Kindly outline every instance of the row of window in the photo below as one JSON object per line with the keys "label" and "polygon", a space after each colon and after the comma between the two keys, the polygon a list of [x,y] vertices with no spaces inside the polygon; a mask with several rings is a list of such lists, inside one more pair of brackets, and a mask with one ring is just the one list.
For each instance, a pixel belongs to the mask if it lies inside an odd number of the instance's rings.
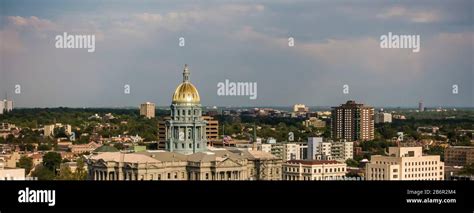
{"label": "row of window", "polygon": [[420,162],[405,162],[405,166],[413,166],[428,165],[437,165],[438,163],[438,161],[424,161]]}
{"label": "row of window", "polygon": [[[315,177],[307,176],[303,176],[303,180],[307,181],[312,180],[339,180],[344,178],[346,176],[342,175],[336,175],[332,176],[324,176]],[[284,175],[283,178],[283,180],[300,180],[298,175]]]}
{"label": "row of window", "polygon": [[[325,168],[324,171],[325,173],[340,172],[345,172],[345,168],[337,167],[339,168]],[[284,167],[284,171],[289,172],[299,172],[299,168],[297,167]],[[303,168],[303,171],[301,172],[307,173],[311,173],[311,169],[309,168]],[[322,169],[320,168],[316,169],[313,169],[313,173],[322,173]]]}
{"label": "row of window", "polygon": [[[427,171],[432,171],[436,170],[436,167],[423,167],[419,168],[405,168],[405,172],[412,172]],[[438,168],[441,170],[443,170],[443,167],[441,166]]]}

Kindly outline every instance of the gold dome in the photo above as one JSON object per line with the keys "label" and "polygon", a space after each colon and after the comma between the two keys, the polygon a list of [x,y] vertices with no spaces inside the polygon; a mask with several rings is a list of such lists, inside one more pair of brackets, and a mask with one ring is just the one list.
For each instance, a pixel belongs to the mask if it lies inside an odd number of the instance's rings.
{"label": "gold dome", "polygon": [[199,104],[200,102],[200,97],[198,91],[194,85],[189,81],[189,77],[190,73],[186,64],[185,67],[183,74],[183,83],[180,84],[176,89],[173,95],[172,103],[175,104]]}

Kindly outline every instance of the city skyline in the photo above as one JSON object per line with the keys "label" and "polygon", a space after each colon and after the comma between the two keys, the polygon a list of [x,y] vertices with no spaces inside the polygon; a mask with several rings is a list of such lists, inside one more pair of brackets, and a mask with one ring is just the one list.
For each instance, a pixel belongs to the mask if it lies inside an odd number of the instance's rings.
{"label": "city skyline", "polygon": [[[183,65],[189,63],[194,84],[200,92],[203,106],[289,106],[301,102],[309,106],[336,106],[351,99],[375,107],[416,107],[421,99],[426,107],[473,107],[472,67],[471,61],[473,54],[472,40],[473,36],[470,12],[472,1],[436,2],[428,5],[421,2],[394,2],[375,3],[369,1],[347,6],[347,2],[325,2],[321,4],[305,1],[289,4],[285,1],[251,3],[244,1],[225,3],[210,1],[167,3],[149,1],[145,5],[102,3],[88,1],[59,4],[55,1],[47,1],[37,5],[30,1],[5,1],[0,25],[1,53],[0,94],[8,93],[17,108],[48,107],[136,107],[147,100],[159,106],[168,106]],[[417,53],[401,49],[383,49],[379,47],[379,36],[391,33],[420,35],[422,45]],[[217,95],[218,84],[227,80],[233,81],[256,82],[258,86],[258,97],[255,101],[246,97]],[[64,34],[95,34],[95,52],[82,49],[55,49],[55,36]],[[132,88],[130,94],[123,94],[126,83]],[[295,39],[293,48],[287,45],[289,36]],[[16,84],[21,85],[21,94],[14,94]],[[179,47],[179,37],[185,38],[185,46]],[[453,85],[458,85],[459,94],[452,94]],[[344,84],[349,86],[349,94],[343,94]]]}

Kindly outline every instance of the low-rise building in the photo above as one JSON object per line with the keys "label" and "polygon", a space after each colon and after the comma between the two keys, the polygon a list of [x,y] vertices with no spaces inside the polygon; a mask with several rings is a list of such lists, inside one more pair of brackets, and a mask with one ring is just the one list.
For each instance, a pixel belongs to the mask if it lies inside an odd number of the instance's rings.
{"label": "low-rise building", "polygon": [[90,153],[101,146],[100,144],[94,142],[90,142],[87,144],[82,144],[72,145],[70,148],[71,152],[75,154],[80,154],[88,152]]}
{"label": "low-rise building", "polygon": [[391,113],[379,112],[375,114],[374,118],[374,122],[377,123],[392,123],[392,115]]}
{"label": "low-rise building", "polygon": [[234,148],[229,150],[225,149],[217,149],[210,151],[196,153],[188,155],[160,150],[133,153],[115,152],[102,152],[92,156],[87,160],[88,168],[88,179],[93,180],[281,180],[281,160],[270,154],[261,151],[247,150],[243,150]]}
{"label": "low-rise building", "polygon": [[302,122],[305,127],[311,127],[320,128],[324,128],[326,126],[326,122],[315,117],[310,117],[310,118]]}
{"label": "low-rise building", "polygon": [[21,168],[15,168],[7,167],[5,163],[5,159],[2,157],[0,157],[0,180],[25,180],[25,169]]}
{"label": "low-rise building", "polygon": [[292,160],[282,164],[283,176],[282,180],[340,180],[345,178],[346,170],[346,164],[335,161],[317,160]]}

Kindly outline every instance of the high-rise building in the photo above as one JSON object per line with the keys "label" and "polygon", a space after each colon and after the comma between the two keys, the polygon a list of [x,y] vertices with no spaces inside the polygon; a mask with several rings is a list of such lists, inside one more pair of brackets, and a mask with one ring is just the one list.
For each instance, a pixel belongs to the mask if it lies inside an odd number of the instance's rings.
{"label": "high-rise building", "polygon": [[183,73],[183,81],[176,89],[173,95],[171,107],[170,121],[169,119],[165,124],[166,128],[166,141],[165,150],[172,152],[176,152],[187,155],[188,154],[192,154],[198,152],[202,152],[207,150],[206,123],[202,116],[202,108],[200,102],[200,98],[197,88],[189,81],[190,73],[187,65],[186,64]]}
{"label": "high-rise building", "polygon": [[365,141],[374,139],[374,108],[362,104],[358,104],[354,101],[350,100],[346,104],[342,104],[338,107],[333,107],[331,115],[332,117],[332,131],[331,131],[333,139],[344,139],[348,141]]}
{"label": "high-rise building", "polygon": [[310,137],[308,140],[308,146],[307,153],[308,160],[331,160],[344,161],[348,159],[353,159],[353,142],[340,141],[336,142],[323,142],[322,138]]}
{"label": "high-rise building", "polygon": [[212,143],[211,144],[216,141],[219,140],[219,121],[210,116],[202,116],[203,119],[207,122],[205,132],[206,130],[206,135],[208,143]]}
{"label": "high-rise building", "polygon": [[13,109],[13,101],[5,99],[1,101],[0,102],[0,114],[6,113],[12,111]]}
{"label": "high-rise building", "polygon": [[323,138],[321,137],[310,137],[308,138],[307,149],[307,159],[310,160],[316,160],[316,155],[318,152],[318,148],[323,141]]}
{"label": "high-rise building", "polygon": [[420,101],[418,106],[419,110],[418,108],[419,112],[423,112],[425,109],[423,101]]}
{"label": "high-rise building", "polygon": [[366,179],[369,180],[444,180],[444,163],[440,161],[440,155],[422,155],[422,147],[389,147],[389,151],[388,156],[372,155],[370,162],[366,164]]}
{"label": "high-rise building", "polygon": [[300,145],[296,143],[287,143],[283,144],[283,161],[285,162],[291,160],[300,160],[301,155],[300,152]]}
{"label": "high-rise building", "polygon": [[145,116],[146,118],[150,119],[155,117],[155,104],[150,102],[147,102],[140,105],[140,114],[141,116]]}

